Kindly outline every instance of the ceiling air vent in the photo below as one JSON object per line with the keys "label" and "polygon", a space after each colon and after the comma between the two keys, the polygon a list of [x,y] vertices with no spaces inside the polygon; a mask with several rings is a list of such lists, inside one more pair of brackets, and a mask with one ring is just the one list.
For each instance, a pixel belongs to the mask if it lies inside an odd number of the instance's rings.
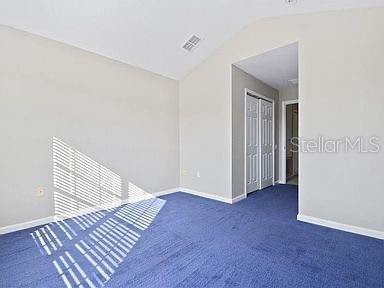
{"label": "ceiling air vent", "polygon": [[289,83],[294,86],[298,85],[298,80],[299,79],[296,78],[288,80]]}
{"label": "ceiling air vent", "polygon": [[192,35],[182,46],[182,48],[190,52],[199,44],[201,40],[202,39],[195,35]]}

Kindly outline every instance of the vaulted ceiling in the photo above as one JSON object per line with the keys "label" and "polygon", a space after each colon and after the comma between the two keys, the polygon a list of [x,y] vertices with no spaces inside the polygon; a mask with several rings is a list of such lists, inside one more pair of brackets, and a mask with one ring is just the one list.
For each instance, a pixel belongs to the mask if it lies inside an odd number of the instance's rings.
{"label": "vaulted ceiling", "polygon": [[[243,27],[258,19],[273,16],[317,11],[376,6],[384,6],[384,0],[298,0],[296,4],[287,4],[286,0],[130,0],[0,0],[0,24],[5,25],[39,35],[68,44],[114,59],[175,79],[181,79],[199,63],[235,33]],[[191,53],[181,49],[182,45],[193,33],[204,40]]]}

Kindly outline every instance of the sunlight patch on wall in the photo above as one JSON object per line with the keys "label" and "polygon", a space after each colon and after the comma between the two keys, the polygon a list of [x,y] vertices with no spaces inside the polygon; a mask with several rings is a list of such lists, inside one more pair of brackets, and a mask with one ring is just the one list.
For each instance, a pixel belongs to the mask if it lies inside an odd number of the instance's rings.
{"label": "sunlight patch on wall", "polygon": [[122,191],[122,181],[120,176],[74,148],[60,139],[53,137],[53,176],[55,215],[58,219],[63,219],[80,215],[102,209],[107,209],[121,205]]}
{"label": "sunlight patch on wall", "polygon": [[128,204],[120,206],[122,202],[122,182],[121,177],[84,154],[54,136],[53,141],[53,177],[55,214],[57,221],[40,227],[30,234],[42,254],[49,258],[59,277],[66,287],[104,287],[124,261],[133,247],[142,237],[142,232],[149,227],[164,205],[166,201],[154,197],[149,193],[129,181],[128,186]]}

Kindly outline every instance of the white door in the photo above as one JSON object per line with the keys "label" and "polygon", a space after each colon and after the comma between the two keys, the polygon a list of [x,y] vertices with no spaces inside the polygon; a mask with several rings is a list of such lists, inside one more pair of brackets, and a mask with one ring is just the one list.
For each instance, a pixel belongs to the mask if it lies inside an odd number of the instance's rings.
{"label": "white door", "polygon": [[274,169],[273,160],[274,162],[273,148],[274,150],[273,131],[273,107],[272,103],[264,100],[260,99],[260,137],[259,144],[260,142],[260,189],[273,185]]}
{"label": "white door", "polygon": [[246,177],[247,181],[246,186],[246,192],[249,193],[254,191],[260,189],[259,180],[259,115],[259,99],[251,96],[247,95],[246,100],[246,173],[247,173]]}

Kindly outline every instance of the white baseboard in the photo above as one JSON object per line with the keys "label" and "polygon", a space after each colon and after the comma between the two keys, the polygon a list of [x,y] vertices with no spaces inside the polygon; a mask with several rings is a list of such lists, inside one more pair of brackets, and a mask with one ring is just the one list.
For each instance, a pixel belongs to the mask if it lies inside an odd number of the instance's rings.
{"label": "white baseboard", "polygon": [[175,188],[160,191],[152,193],[146,193],[133,198],[132,197],[127,199],[122,200],[122,205],[130,203],[133,203],[158,197],[170,194],[177,192],[180,192],[179,187]]}
{"label": "white baseboard", "polygon": [[228,198],[211,194],[194,190],[192,189],[181,187],[177,187],[179,188],[170,189],[153,194],[157,197],[164,195],[171,194],[177,192],[181,192],[197,196],[214,200],[230,204],[233,204],[242,200],[246,198],[246,195],[243,194],[231,199],[232,198]]}
{"label": "white baseboard", "polygon": [[153,193],[152,195],[156,197],[158,197],[174,193],[179,192],[180,192],[180,187],[175,187],[177,188],[169,189]]}
{"label": "white baseboard", "polygon": [[54,221],[54,217],[52,216],[48,217],[42,218],[36,220],[25,222],[13,225],[11,225],[3,227],[0,228],[0,234],[5,234],[13,232],[30,228],[38,226],[47,224]]}
{"label": "white baseboard", "polygon": [[194,190],[186,188],[180,187],[178,191],[197,196],[214,200],[230,204],[233,204],[232,199],[207,193]]}
{"label": "white baseboard", "polygon": [[298,214],[297,216],[297,220],[300,221],[313,224],[327,227],[335,229],[353,233],[361,235],[367,236],[384,240],[384,231],[379,231],[351,225],[341,223],[322,219],[314,217]]}
{"label": "white baseboard", "polygon": [[156,192],[148,195],[133,199],[124,199],[117,203],[109,205],[105,207],[92,207],[88,209],[84,209],[80,211],[75,215],[63,216],[57,217],[59,216],[52,216],[38,219],[26,222],[16,224],[3,227],[0,227],[0,235],[35,227],[38,226],[43,225],[60,220],[63,220],[81,215],[108,209],[112,209],[128,203],[136,202],[173,193],[178,192],[180,188],[175,188]]}
{"label": "white baseboard", "polygon": [[234,198],[232,198],[231,204],[237,203],[238,202],[248,197],[244,194],[243,194],[241,195],[240,195]]}
{"label": "white baseboard", "polygon": [[46,224],[59,220],[64,220],[68,218],[74,217],[93,212],[95,212],[107,209],[115,208],[128,203],[138,202],[144,200],[162,196],[170,194],[177,192],[182,192],[197,196],[214,200],[230,204],[232,204],[246,198],[245,194],[236,197],[232,199],[215,195],[210,194],[186,188],[179,187],[175,188],[169,189],[149,194],[144,195],[136,198],[126,199],[121,200],[121,202],[111,205],[107,207],[94,207],[80,212],[75,215],[70,216],[66,217],[60,217],[52,216],[31,221],[3,227],[0,227],[0,234],[4,234],[13,232]]}

